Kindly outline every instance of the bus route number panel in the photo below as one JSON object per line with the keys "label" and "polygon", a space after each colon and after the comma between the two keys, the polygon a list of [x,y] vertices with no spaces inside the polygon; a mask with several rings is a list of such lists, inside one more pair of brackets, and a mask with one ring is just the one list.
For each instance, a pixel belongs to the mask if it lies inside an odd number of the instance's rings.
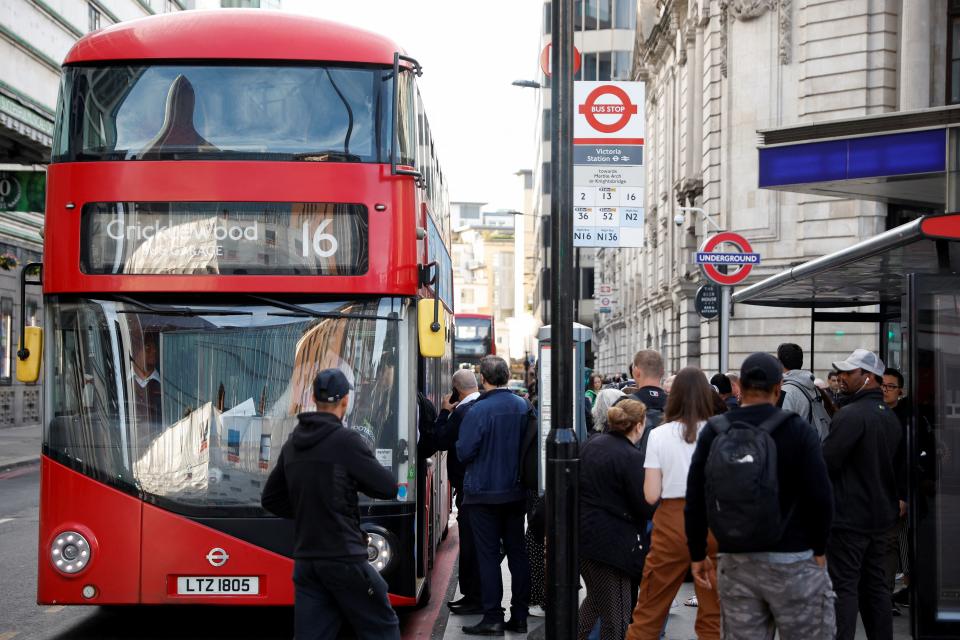
{"label": "bus route number panel", "polygon": [[369,264],[368,213],[366,207],[358,204],[256,202],[102,202],[84,204],[81,216],[81,271],[95,275],[309,275],[352,276],[366,274]]}

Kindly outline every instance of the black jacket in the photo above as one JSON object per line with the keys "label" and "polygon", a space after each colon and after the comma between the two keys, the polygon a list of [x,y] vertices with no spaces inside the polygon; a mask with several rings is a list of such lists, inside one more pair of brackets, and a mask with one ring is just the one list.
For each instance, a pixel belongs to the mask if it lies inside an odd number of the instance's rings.
{"label": "black jacket", "polygon": [[904,465],[906,461],[902,427],[893,410],[886,406],[880,388],[857,392],[846,405],[834,415],[827,438],[823,441],[823,452],[834,490],[836,510],[833,526],[839,529],[854,529],[863,533],[880,533],[888,530],[896,523],[898,516],[898,499],[906,496]]}
{"label": "black jacket", "polygon": [[421,432],[421,437],[418,447],[422,456],[428,457],[438,451],[448,451],[447,462],[448,477],[451,484],[458,492],[462,494],[465,471],[465,465],[459,461],[456,451],[456,443],[459,436],[460,428],[463,418],[476,401],[476,399],[469,402],[458,404],[452,412],[445,409],[441,410],[431,431],[426,433]]}
{"label": "black jacket", "polygon": [[[833,508],[831,488],[824,461],[817,431],[801,417],[793,415],[773,431],[771,435],[776,445],[779,499],[784,532],[778,544],[771,548],[758,548],[749,551],[762,552],[797,552],[812,550],[817,555],[824,555],[830,528]],[[692,561],[702,561],[706,554],[708,524],[705,497],[705,467],[710,448],[717,434],[709,421],[699,435],[688,475],[685,512],[685,528]],[[724,415],[731,423],[741,421],[757,427],[781,410],[770,404],[757,404],[733,409]],[[719,552],[726,552],[720,544]]]}
{"label": "black jacket", "polygon": [[580,476],[580,525],[579,548],[581,557],[607,564],[629,575],[639,577],[645,550],[637,553],[638,543],[645,538],[646,521],[652,517],[653,507],[646,502],[643,491],[644,463],[643,454],[624,435],[616,433],[600,433],[592,436],[581,449]]}
{"label": "black jacket", "polygon": [[299,414],[299,423],[283,447],[279,458],[265,485],[262,496],[262,507],[278,516],[295,520],[294,557],[300,559],[326,559],[367,560],[366,534],[361,530],[357,490],[375,498],[392,500],[397,494],[397,480],[391,472],[378,463],[364,438],[358,432],[345,428],[335,415],[323,411]]}

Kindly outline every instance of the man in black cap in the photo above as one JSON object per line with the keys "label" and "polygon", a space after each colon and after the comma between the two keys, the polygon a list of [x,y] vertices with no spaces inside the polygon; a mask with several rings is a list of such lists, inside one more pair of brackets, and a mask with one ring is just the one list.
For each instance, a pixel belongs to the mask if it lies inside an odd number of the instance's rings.
{"label": "man in black cap", "polygon": [[357,490],[375,498],[390,499],[396,496],[397,486],[394,475],[377,461],[362,435],[344,427],[342,420],[347,411],[351,386],[342,370],[330,368],[318,373],[312,385],[318,411],[298,414],[299,423],[285,444],[263,490],[262,506],[273,514],[295,520],[294,560],[295,608],[295,640],[334,639],[346,618],[359,638],[400,638],[398,618],[388,602],[386,582],[368,562],[367,536],[360,527]]}
{"label": "man in black cap", "polygon": [[[740,372],[741,406],[710,420],[700,433],[688,473],[685,513],[685,527],[694,578],[701,587],[718,589],[725,640],[746,640],[773,636],[774,626],[784,638],[833,638],[835,626],[834,612],[830,604],[834,596],[824,557],[833,513],[831,487],[817,434],[803,418],[774,406],[781,392],[782,366],[772,355],[755,352],[744,361]],[[719,575],[707,553],[708,524],[719,545]]]}

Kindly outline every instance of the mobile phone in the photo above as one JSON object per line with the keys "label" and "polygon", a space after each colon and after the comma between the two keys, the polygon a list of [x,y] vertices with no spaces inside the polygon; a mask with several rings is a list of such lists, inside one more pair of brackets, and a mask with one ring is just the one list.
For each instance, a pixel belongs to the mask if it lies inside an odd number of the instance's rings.
{"label": "mobile phone", "polygon": [[459,391],[455,388],[453,388],[450,397],[449,402],[452,403],[458,402],[460,399]]}

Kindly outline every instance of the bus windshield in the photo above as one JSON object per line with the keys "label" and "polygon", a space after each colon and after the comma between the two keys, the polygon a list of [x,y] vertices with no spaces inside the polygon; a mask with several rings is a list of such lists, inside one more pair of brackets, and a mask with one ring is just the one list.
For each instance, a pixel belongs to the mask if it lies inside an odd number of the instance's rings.
{"label": "bus windshield", "polygon": [[261,490],[301,412],[316,411],[311,384],[319,369],[339,367],[354,385],[345,425],[361,434],[380,463],[396,473],[400,500],[412,499],[415,486],[405,484],[414,464],[415,435],[407,377],[396,370],[408,359],[406,303],[397,297],[367,301],[293,302],[251,298],[232,305],[197,299],[196,304],[128,298],[117,300],[52,297],[47,307],[50,333],[47,356],[49,394],[44,438],[45,448],[53,458],[177,512],[193,515],[266,516],[259,506]]}
{"label": "bus windshield", "polygon": [[458,317],[456,320],[456,340],[481,340],[489,338],[489,335],[491,322],[489,318],[462,318]]}
{"label": "bus windshield", "polygon": [[95,160],[159,160],[200,159],[275,160],[325,162],[389,162],[392,113],[392,69],[366,67],[267,65],[253,66],[173,63],[90,66],[67,66],[63,72],[52,162]]}

